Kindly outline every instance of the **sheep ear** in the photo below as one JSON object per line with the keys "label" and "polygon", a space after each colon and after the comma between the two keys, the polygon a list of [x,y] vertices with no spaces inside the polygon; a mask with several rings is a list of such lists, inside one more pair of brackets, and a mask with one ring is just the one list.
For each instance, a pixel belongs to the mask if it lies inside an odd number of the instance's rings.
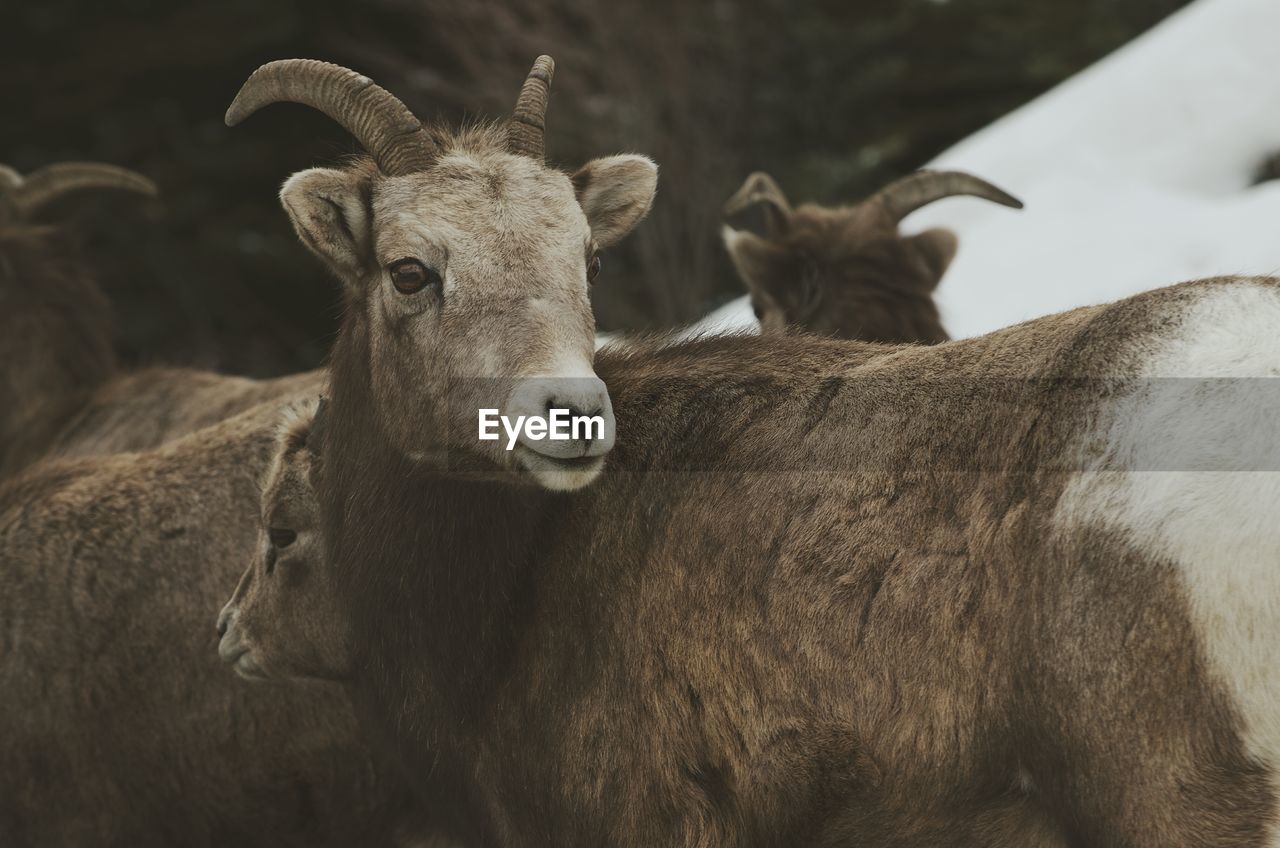
{"label": "sheep ear", "polygon": [[286,181],[280,193],[280,199],[299,237],[309,249],[327,263],[349,287],[357,287],[370,255],[371,240],[368,201],[371,187],[367,176],[342,170],[316,168],[297,173]]}
{"label": "sheep ear", "polygon": [[590,225],[593,238],[599,247],[604,248],[615,244],[631,231],[649,211],[656,193],[657,177],[657,166],[652,160],[640,155],[619,155],[592,160],[580,168],[572,177],[578,200]]}
{"label": "sheep ear", "polygon": [[954,259],[958,249],[958,238],[952,231],[941,228],[934,228],[904,240],[922,260],[936,287]]}
{"label": "sheep ear", "polygon": [[754,172],[748,176],[740,188],[726,202],[722,212],[726,218],[746,221],[750,212],[758,210],[761,227],[758,234],[771,238],[777,238],[783,235],[790,229],[793,213],[791,205],[777,182],[766,172]]}
{"label": "sheep ear", "polygon": [[764,294],[770,297],[776,296],[774,289],[793,276],[787,269],[787,253],[767,240],[749,231],[735,229],[725,224],[722,228],[722,239],[738,276],[751,294]]}
{"label": "sheep ear", "polygon": [[765,330],[781,330],[785,325],[785,311],[782,305],[788,294],[782,281],[793,276],[788,270],[787,254],[765,238],[748,231],[740,230],[724,225],[722,229],[722,238],[735,270],[747,289],[752,307],[757,319]]}

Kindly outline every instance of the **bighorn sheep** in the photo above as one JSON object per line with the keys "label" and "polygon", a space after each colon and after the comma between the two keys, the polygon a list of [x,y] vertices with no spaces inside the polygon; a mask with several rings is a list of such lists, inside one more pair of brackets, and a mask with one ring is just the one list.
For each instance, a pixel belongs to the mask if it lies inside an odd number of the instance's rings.
{"label": "bighorn sheep", "polygon": [[0,320],[0,476],[11,474],[44,457],[73,457],[149,448],[226,418],[270,398],[315,395],[324,382],[321,372],[260,381],[183,368],[148,368],[130,372],[118,372],[112,348],[109,304],[85,267],[67,257],[71,251],[57,228],[37,224],[37,217],[54,202],[77,190],[110,188],[154,195],[156,187],[143,176],[113,166],[89,163],[63,163],[44,167],[24,179],[10,168],[0,168],[0,295],[5,303]]}
{"label": "bighorn sheep", "polygon": [[[541,111],[505,134],[422,132],[402,105],[368,81],[327,65],[285,62],[253,76],[230,117],[274,99],[304,99],[345,122],[374,155],[376,167],[307,173],[288,182],[282,198],[304,241],[344,278],[350,303],[335,349],[318,487],[326,556],[351,636],[350,693],[362,718],[425,791],[451,797],[450,816],[478,827],[485,845],[1264,845],[1275,840],[1280,675],[1267,650],[1280,636],[1272,610],[1280,490],[1274,475],[1219,476],[1276,458],[1280,420],[1235,380],[1173,386],[1204,414],[1181,431],[1164,426],[1188,407],[1144,376],[1259,376],[1279,371],[1280,281],[1255,279],[1197,282],[1029,323],[984,337],[933,346],[887,346],[803,336],[733,337],[602,352],[595,364],[617,412],[617,439],[603,475],[590,445],[573,445],[586,470],[521,454],[511,462],[474,434],[476,404],[519,395],[518,380],[557,363],[583,374],[591,335],[583,219],[562,177],[519,157]],[[597,172],[578,179],[578,194],[597,241],[603,209],[626,208],[628,226],[647,207],[652,168],[635,162],[623,184],[592,198]],[[474,373],[498,376],[496,394],[466,384]],[[529,81],[543,103],[549,63]],[[1185,462],[1151,480],[1139,472]]]}
{"label": "bighorn sheep", "polygon": [[[324,565],[314,475],[319,471],[315,444],[322,417],[314,402],[291,404],[285,408],[279,428],[276,449],[262,482],[260,540],[236,590],[217,618],[219,656],[246,680],[344,681],[352,672],[345,619]],[[420,802],[398,816],[405,822],[399,831],[416,848],[448,848],[457,844],[436,830],[428,803]]]}
{"label": "bighorn sheep", "polygon": [[[248,79],[226,114],[232,126],[267,104],[290,100],[316,108],[347,128],[371,157],[344,169],[311,169],[292,176],[280,196],[302,241],[325,261],[343,282],[351,310],[362,315],[375,356],[367,375],[386,393],[406,392],[385,418],[387,436],[408,453],[430,463],[450,463],[439,434],[450,431],[469,448],[454,455],[463,466],[498,474],[518,468],[541,484],[569,490],[589,483],[599,473],[614,438],[607,390],[592,370],[594,334],[587,288],[600,268],[597,253],[625,236],[649,210],[656,185],[656,166],[643,156],[623,155],[592,160],[570,176],[543,163],[543,120],[553,66],[549,57],[540,57],[530,72],[509,123],[474,126],[457,132],[422,125],[402,103],[366,78],[344,68],[308,59],[265,64]],[[492,441],[475,451],[476,409],[499,408],[514,416],[545,416],[552,407],[599,418],[605,424],[603,436],[559,442],[523,438],[513,452]],[[411,409],[408,391],[426,379],[430,389]]]}
{"label": "bighorn sheep", "polygon": [[0,360],[3,370],[0,380],[0,444],[4,449],[4,469],[12,452],[23,452],[22,441],[43,440],[95,390],[115,375],[115,360],[111,342],[110,309],[105,297],[82,263],[69,259],[71,249],[56,228],[34,224],[30,219],[67,194],[85,189],[120,189],[154,196],[156,187],[143,176],[114,166],[88,163],[65,163],[38,170],[25,179],[8,167],[0,165],[0,294],[5,306],[0,312]]}
{"label": "bighorn sheep", "polygon": [[279,407],[272,402],[150,452],[44,462],[0,484],[0,560],[4,565],[4,591],[0,593],[0,739],[0,844],[7,846],[84,845],[398,845],[418,831],[419,803],[409,798],[394,771],[375,768],[341,689],[320,684],[303,689],[249,685],[228,673],[215,655],[216,639],[205,623],[234,586],[255,538],[259,477],[275,454]]}
{"label": "bighorn sheep", "polygon": [[262,483],[261,534],[252,560],[218,618],[219,654],[240,676],[252,679],[299,679],[342,680],[351,672],[347,628],[323,562],[318,503],[313,480],[317,434],[312,429],[317,419],[315,405],[291,406],[283,423],[277,449]]}
{"label": "bighorn sheep", "polygon": [[[1269,610],[1280,493],[1271,475],[1136,473],[1129,457],[1160,448],[1159,420],[1130,436],[1124,407],[1178,410],[1177,398],[1159,394],[1144,407],[1142,368],[1193,366],[1234,375],[1240,349],[1213,327],[1228,312],[1245,324],[1261,375],[1280,366],[1270,333],[1280,314],[1276,282],[1249,281],[1188,285],[943,346],[890,348],[808,338],[729,338],[597,358],[620,424],[609,470],[589,489],[566,497],[496,482],[465,482],[419,467],[377,436],[386,399],[364,378],[367,350],[340,341],[320,493],[335,582],[352,628],[352,698],[408,766],[474,803],[466,812],[499,844],[565,845],[1267,845],[1275,812],[1273,725],[1277,676],[1265,648],[1279,636]],[[1239,403],[1214,417],[1191,462],[1249,459],[1229,448],[1238,421],[1277,421]],[[993,839],[992,822],[1026,826],[1016,839]],[[1257,444],[1280,444],[1272,422]],[[1091,376],[1124,378],[1107,385],[1070,379]]]}
{"label": "bighorn sheep", "polygon": [[966,173],[921,171],[897,181],[857,206],[830,209],[807,203],[794,209],[774,179],[763,172],[752,173],[724,207],[726,216],[733,217],[757,207],[763,214],[763,235],[725,225],[723,233],[725,244],[736,270],[748,288],[754,310],[764,333],[798,328],[823,335],[863,341],[937,343],[948,339],[932,295],[956,253],[957,239],[948,229],[932,229],[911,237],[899,235],[898,223],[917,209],[950,196],[973,196],[1016,209],[1023,207],[1020,201],[989,183]]}
{"label": "bighorn sheep", "polygon": [[[254,547],[259,478],[274,450],[279,399],[149,452],[41,462],[0,487],[0,555],[10,581],[0,599],[1,687],[12,694],[0,707],[0,758],[0,841],[6,844],[228,842],[376,839],[395,824],[382,780],[374,781],[341,699],[314,691],[285,698],[278,689],[247,686],[217,664],[213,628],[190,629],[191,620],[212,618]],[[473,366],[458,346],[489,359],[501,396],[528,409],[561,402],[611,417],[602,383],[591,374],[592,320],[585,285],[595,274],[594,251],[622,237],[647,211],[656,180],[653,163],[634,155],[595,160],[570,179],[534,158],[550,61],[540,61],[526,82],[511,125],[475,128],[458,134],[429,176],[407,171],[406,150],[427,143],[414,131],[388,136],[386,93],[351,73],[319,63],[269,65],[249,81],[231,118],[290,91],[344,117],[381,158],[340,171],[310,171],[292,178],[281,195],[300,232],[323,239],[310,245],[352,268],[379,262],[367,276],[386,290],[370,299],[360,280],[345,277],[351,309],[392,322],[368,340],[396,362],[380,359],[379,385],[416,385],[423,373],[437,373],[442,404],[456,365]],[[517,465],[492,444],[480,455],[490,475],[514,471],[550,486],[587,483],[608,445],[585,441],[563,455],[533,449]],[[448,417],[402,421],[393,434],[409,449]],[[466,841],[469,822],[441,820],[441,829]],[[414,806],[457,808],[460,800],[445,793]],[[340,227],[352,240],[329,239],[329,225]],[[508,379],[505,368],[525,363],[531,367]],[[462,394],[463,403],[491,394]],[[415,453],[421,462],[448,459]]]}

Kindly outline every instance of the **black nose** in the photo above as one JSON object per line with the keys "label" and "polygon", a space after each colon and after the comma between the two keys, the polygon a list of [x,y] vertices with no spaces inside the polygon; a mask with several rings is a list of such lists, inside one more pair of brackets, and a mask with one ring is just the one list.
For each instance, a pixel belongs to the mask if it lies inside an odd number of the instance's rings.
{"label": "black nose", "polygon": [[217,620],[216,626],[219,637],[224,636],[227,630],[230,617],[224,610],[219,616]]}

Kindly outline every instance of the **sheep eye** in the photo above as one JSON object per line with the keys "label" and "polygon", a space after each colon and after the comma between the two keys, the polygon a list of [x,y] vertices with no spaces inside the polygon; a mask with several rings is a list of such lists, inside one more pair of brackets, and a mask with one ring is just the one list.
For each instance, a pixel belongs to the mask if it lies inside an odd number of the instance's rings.
{"label": "sheep eye", "polygon": [[589,282],[593,282],[600,272],[602,264],[601,257],[597,254],[592,256],[587,265],[587,278]]}
{"label": "sheep eye", "polygon": [[428,267],[418,260],[414,259],[402,259],[390,264],[388,268],[393,284],[397,290],[403,294],[414,294],[429,285],[438,286],[442,283],[440,276],[435,270]]}
{"label": "sheep eye", "polygon": [[275,528],[268,528],[268,538],[273,549],[281,549],[289,547],[296,541],[297,535],[295,531],[289,529]]}

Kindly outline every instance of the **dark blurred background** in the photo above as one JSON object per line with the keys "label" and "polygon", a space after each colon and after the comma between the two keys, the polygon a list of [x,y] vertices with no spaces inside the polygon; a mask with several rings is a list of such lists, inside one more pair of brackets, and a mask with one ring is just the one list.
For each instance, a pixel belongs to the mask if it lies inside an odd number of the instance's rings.
{"label": "dark blurred background", "polygon": [[245,77],[262,62],[285,57],[323,58],[359,69],[400,97],[424,120],[507,114],[534,56],[547,51],[558,62],[548,120],[548,159],[569,169],[594,156],[623,151],[647,152],[662,166],[658,202],[648,221],[620,248],[610,253],[594,294],[601,329],[661,327],[693,319],[740,292],[718,241],[719,207],[751,169],[769,169],[794,199],[849,203],[902,174],[1121,45],[1185,4],[1186,0],[524,0],[216,0],[205,3],[164,0],[5,0],[0,18],[1,160],[24,172],[60,159],[96,159],[136,168],[160,183],[164,201],[150,208],[107,197],[73,204],[86,249],[115,305],[119,344],[127,361],[193,364],[264,376],[319,364],[336,327],[337,287],[296,240],[274,195],[289,173],[354,152],[354,144],[335,124],[302,106],[272,106],[233,131],[223,127],[222,114]]}

